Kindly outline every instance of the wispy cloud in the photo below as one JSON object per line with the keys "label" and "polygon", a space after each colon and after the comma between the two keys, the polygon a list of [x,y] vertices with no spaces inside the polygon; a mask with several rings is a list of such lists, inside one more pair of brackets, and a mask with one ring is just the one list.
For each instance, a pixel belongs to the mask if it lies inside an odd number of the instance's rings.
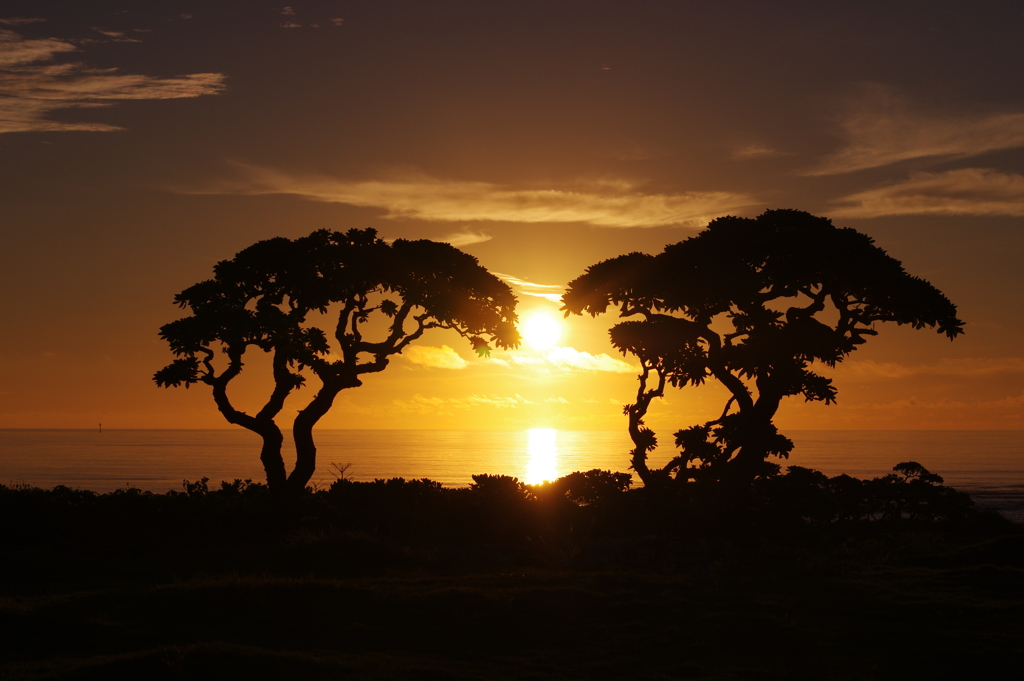
{"label": "wispy cloud", "polygon": [[831,175],[884,166],[906,160],[927,157],[970,157],[993,151],[1024,146],[1024,113],[997,113],[955,116],[918,110],[890,89],[879,86],[866,86],[841,121],[847,145],[825,158],[819,167],[806,174],[811,175]]}
{"label": "wispy cloud", "polygon": [[0,25],[10,25],[12,26],[44,22],[47,20],[43,18],[2,18],[0,21]]}
{"label": "wispy cloud", "polygon": [[182,193],[259,195],[288,194],[312,200],[385,209],[387,218],[411,218],[432,221],[495,221],[529,223],[576,222],[608,227],[648,227],[670,225],[702,226],[715,217],[742,211],[761,204],[748,194],[729,192],[694,192],[674,194],[644,194],[627,182],[608,182],[588,185],[580,189],[519,189],[484,182],[450,181],[423,176],[383,180],[349,181],[319,176],[299,176],[251,165],[235,164],[241,175],[239,180],[223,181],[202,189],[179,189]]}
{"label": "wispy cloud", "polygon": [[560,303],[565,289],[565,285],[557,285],[539,284],[527,281],[514,276],[495,272],[496,276],[510,284],[516,292],[525,295],[547,299],[553,302]]}
{"label": "wispy cloud", "polygon": [[517,393],[512,396],[480,395],[471,395],[463,400],[466,403],[476,406],[517,407],[515,406],[534,404],[536,403],[523,397]]}
{"label": "wispy cloud", "polygon": [[411,345],[402,352],[402,357],[412,363],[427,367],[449,369],[464,369],[469,363],[461,357],[455,350],[445,344],[439,347]]}
{"label": "wispy cloud", "polygon": [[522,406],[533,405],[537,403],[522,397],[519,393],[509,396],[486,394],[482,395],[472,394],[465,397],[454,398],[426,397],[420,394],[416,394],[409,400],[399,399],[393,400],[392,404],[400,412],[452,414],[454,410],[468,410],[482,408],[514,409]]}
{"label": "wispy cloud", "polygon": [[538,371],[548,374],[552,373],[563,374],[579,372],[603,372],[615,374],[636,374],[640,368],[603,353],[593,354],[570,347],[555,347],[541,354],[516,350],[496,350],[489,358],[471,364],[452,348],[446,345],[435,347],[428,345],[411,345],[402,351],[401,357],[410,364],[433,369],[447,369],[460,370],[474,365],[480,367],[495,366],[514,371]]}
{"label": "wispy cloud", "polygon": [[[126,37],[126,32],[111,30],[98,27],[92,27],[93,30],[105,36],[109,39],[109,42],[122,42],[137,43],[142,42],[140,39]],[[81,41],[84,42],[92,42],[90,41]]]}
{"label": "wispy cloud", "polygon": [[748,160],[766,158],[777,156],[781,153],[773,148],[762,145],[754,144],[736,148],[732,153],[732,158],[738,160]]}
{"label": "wispy cloud", "polygon": [[1024,216],[1024,176],[980,168],[967,168],[938,173],[916,173],[903,182],[881,186],[847,196],[836,201],[831,213],[835,218],[869,218],[893,215],[928,214],[937,215]]}
{"label": "wispy cloud", "polygon": [[[513,370],[538,370],[545,373],[596,372],[625,373],[637,373],[639,368],[606,354],[593,354],[577,350],[571,347],[556,347],[540,355],[516,350],[495,351],[502,356],[479,362],[479,366],[494,365]],[[424,367],[457,370],[465,369],[471,365],[453,349],[445,344],[440,347],[418,345],[411,345],[404,350],[401,356],[404,360],[412,364]]]}
{"label": "wispy cloud", "polygon": [[56,56],[77,51],[78,47],[69,41],[54,39],[26,39],[12,31],[0,29],[0,133],[35,131],[112,131],[119,127],[98,123],[74,123],[49,120],[45,117],[52,111],[69,108],[90,108],[108,106],[119,100],[152,100],[186,98],[219,93],[223,88],[224,75],[217,73],[202,73],[163,78],[123,74],[116,69],[92,69],[81,63],[52,63]]}
{"label": "wispy cloud", "polygon": [[628,363],[603,353],[595,355],[568,347],[556,347],[541,356],[525,352],[509,351],[505,354],[510,364],[519,367],[531,367],[546,373],[555,372],[563,373],[578,372],[638,373],[639,368]]}
{"label": "wispy cloud", "polygon": [[638,368],[618,359],[602,353],[595,355],[586,352],[578,351],[570,347],[557,347],[549,351],[545,357],[548,362],[558,368],[564,370],[622,373],[638,373]]}
{"label": "wispy cloud", "polygon": [[455,247],[459,247],[486,242],[492,239],[492,236],[478,231],[476,232],[468,229],[461,232],[457,232],[441,237],[434,239],[437,241],[446,242]]}
{"label": "wispy cloud", "polygon": [[59,53],[75,51],[79,49],[72,43],[52,38],[38,39],[26,39],[12,31],[0,28],[0,68],[5,72],[14,67],[35,62],[50,60]]}

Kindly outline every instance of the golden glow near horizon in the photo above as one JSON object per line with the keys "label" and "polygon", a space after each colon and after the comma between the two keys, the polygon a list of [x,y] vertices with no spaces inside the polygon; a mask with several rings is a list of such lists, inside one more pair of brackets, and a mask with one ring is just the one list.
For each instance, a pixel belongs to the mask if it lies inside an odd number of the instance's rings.
{"label": "golden glow near horizon", "polygon": [[[527,428],[626,431],[623,405],[635,401],[640,360],[611,346],[609,329],[623,320],[616,305],[596,317],[559,313],[566,286],[598,263],[634,252],[653,254],[697,234],[716,216],[752,217],[772,208],[802,209],[863,233],[949,296],[970,329],[954,343],[934,332],[880,323],[879,336],[835,367],[820,370],[839,390],[838,404],[784,400],[774,423],[781,430],[1024,429],[1024,316],[1011,314],[1024,290],[1024,89],[1024,60],[1015,59],[1016,16],[997,7],[966,26],[960,12],[932,13],[935,35],[957,35],[959,69],[948,69],[949,47],[942,40],[901,40],[921,30],[919,14],[820,3],[821,11],[780,10],[764,2],[738,14],[726,3],[648,3],[650,10],[593,12],[584,27],[573,11],[551,12],[546,3],[517,5],[515,22],[497,2],[467,13],[456,3],[404,3],[400,22],[385,3],[367,3],[356,18],[334,21],[319,2],[283,16],[279,7],[235,14],[229,3],[208,3],[197,13],[119,13],[104,3],[78,3],[72,16],[58,3],[31,3],[32,11],[0,13],[0,141],[0,206],[12,246],[0,249],[0,272],[22,284],[0,340],[0,428],[230,429],[204,384],[188,391],[158,389],[150,377],[173,359],[158,327],[182,316],[173,295],[211,276],[211,266],[264,239],[373,227],[382,239],[446,241],[510,286],[517,297],[521,346],[480,356],[454,330],[430,329],[385,370],[342,392],[318,428],[514,430],[525,472]],[[719,417],[730,392],[715,379],[703,386],[669,387],[646,416],[665,457],[673,456],[672,432]],[[236,409],[258,414],[274,387],[273,356],[252,346],[229,392]],[[822,24],[848,49],[821,52],[809,61],[801,49],[777,49],[782,36],[817,35]],[[593,32],[617,36],[614,54],[590,55],[566,68],[536,68],[578,52]],[[308,370],[309,387],[293,391],[276,421],[286,429],[317,392]],[[880,54],[901,67],[900,78],[880,78],[876,66]],[[755,58],[778,78],[752,78],[748,64]],[[370,322],[376,342],[386,337],[388,322]],[[570,451],[567,436],[559,434],[563,475]],[[736,59],[692,59],[724,50]],[[237,59],[223,60],[224,44],[237,48]],[[345,111],[345,124],[317,112]],[[71,344],[62,341],[68,328],[82,329]]]}
{"label": "golden glow near horizon", "polygon": [[529,460],[527,466],[525,483],[530,484],[536,484],[557,479],[559,475],[557,467],[558,461],[557,430],[548,428],[536,428],[527,430]]}
{"label": "golden glow near horizon", "polygon": [[530,348],[540,351],[551,349],[562,336],[562,321],[551,313],[541,310],[535,310],[524,315],[523,320],[520,324],[520,332],[525,342]]}

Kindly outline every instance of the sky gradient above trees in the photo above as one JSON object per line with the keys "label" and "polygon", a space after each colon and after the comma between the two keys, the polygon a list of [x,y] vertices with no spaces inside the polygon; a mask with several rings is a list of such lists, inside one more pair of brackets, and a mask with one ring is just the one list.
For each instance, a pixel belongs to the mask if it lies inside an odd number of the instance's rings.
{"label": "sky gradient above trees", "polygon": [[[177,315],[173,294],[209,276],[212,266],[258,240],[371,227],[386,239],[436,239],[461,248],[514,288],[521,316],[557,311],[564,286],[596,262],[634,251],[655,253],[694,234],[719,215],[753,217],[773,208],[798,208],[860,231],[956,302],[966,332],[956,343],[903,328],[889,328],[831,373],[841,391],[838,405],[785,403],[775,421],[782,428],[1024,428],[1024,320],[1024,89],[1024,9],[1012,2],[860,3],[843,8],[820,3],[432,2],[67,3],[12,0],[0,12],[0,276],[8,293],[0,342],[0,427],[224,427],[203,390],[156,391],[149,377],[167,361],[157,330]],[[621,429],[636,386],[636,360],[616,353],[606,336],[613,319],[568,318],[555,346],[501,350],[479,359],[454,332],[427,334],[322,420],[321,427],[392,427]],[[709,386],[669,391],[646,419],[659,432],[718,417],[724,392]]]}

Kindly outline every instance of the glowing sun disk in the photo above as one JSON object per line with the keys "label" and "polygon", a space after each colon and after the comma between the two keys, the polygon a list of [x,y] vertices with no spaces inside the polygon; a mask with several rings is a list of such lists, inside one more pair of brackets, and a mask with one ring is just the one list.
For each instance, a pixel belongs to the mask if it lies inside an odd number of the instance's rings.
{"label": "glowing sun disk", "polygon": [[545,350],[553,347],[562,335],[562,323],[553,314],[538,311],[532,313],[525,317],[520,326],[520,332],[525,342],[535,350]]}

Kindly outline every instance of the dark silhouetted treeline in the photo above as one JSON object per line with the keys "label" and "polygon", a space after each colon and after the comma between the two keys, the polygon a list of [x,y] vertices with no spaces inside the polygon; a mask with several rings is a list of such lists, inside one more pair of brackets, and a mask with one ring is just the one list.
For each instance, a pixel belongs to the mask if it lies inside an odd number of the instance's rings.
{"label": "dark silhouetted treeline", "polygon": [[797,468],[756,481],[750,494],[737,498],[734,487],[708,482],[630,489],[628,474],[581,471],[544,485],[528,485],[508,476],[477,475],[469,488],[447,489],[432,480],[338,481],[295,497],[272,494],[264,484],[187,482],[181,491],[158,495],[129,488],[106,494],[64,488],[0,487],[0,679],[565,679],[703,679],[790,678],[879,679],[996,677],[1018,663],[1024,651],[1024,539],[1021,528],[993,513],[973,511],[969,499],[917,465],[908,462],[886,477],[864,481]]}
{"label": "dark silhouetted treeline", "polygon": [[756,480],[750,493],[737,498],[730,488],[714,482],[669,485],[658,489],[630,489],[630,475],[598,470],[573,473],[552,482],[531,486],[509,476],[475,475],[469,488],[448,489],[431,480],[392,479],[360,482],[344,478],[295,498],[280,499],[263,484],[237,480],[212,486],[207,479],[183,483],[183,491],[155,494],[131,488],[103,494],[60,486],[47,490],[25,486],[0,486],[1,543],[22,546],[62,543],[87,551],[176,546],[213,548],[273,541],[328,543],[344,535],[346,546],[358,536],[364,548],[345,549],[355,554],[373,544],[425,555],[437,550],[457,563],[463,555],[492,555],[499,563],[601,566],[628,564],[637,542],[672,547],[683,541],[727,541],[740,546],[756,546],[765,542],[825,546],[857,537],[922,528],[962,527],[979,521],[969,496],[943,485],[941,478],[914,462],[898,464],[891,475],[864,481],[843,475],[830,478],[819,472],[793,465],[788,472]]}

